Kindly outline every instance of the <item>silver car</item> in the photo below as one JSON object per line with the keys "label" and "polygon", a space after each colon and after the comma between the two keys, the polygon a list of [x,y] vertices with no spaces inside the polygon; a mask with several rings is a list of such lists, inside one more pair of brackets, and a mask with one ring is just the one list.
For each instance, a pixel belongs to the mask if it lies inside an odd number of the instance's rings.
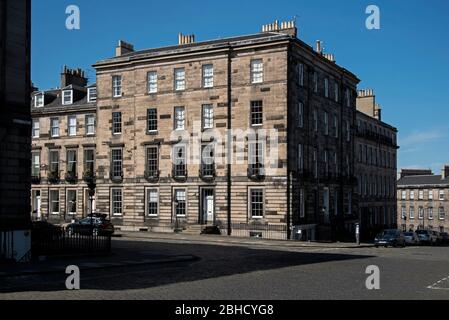
{"label": "silver car", "polygon": [[418,245],[420,241],[417,234],[414,232],[405,232],[404,235],[405,241],[407,245]]}
{"label": "silver car", "polygon": [[420,242],[420,244],[423,244],[436,245],[438,240],[436,236],[432,231],[428,230],[417,230],[416,232],[419,238]]}

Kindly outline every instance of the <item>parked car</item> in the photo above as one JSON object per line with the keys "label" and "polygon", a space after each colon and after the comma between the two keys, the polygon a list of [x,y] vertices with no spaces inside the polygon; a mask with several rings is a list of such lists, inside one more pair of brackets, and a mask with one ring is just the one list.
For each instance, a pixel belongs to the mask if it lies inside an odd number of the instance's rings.
{"label": "parked car", "polygon": [[437,237],[436,233],[429,230],[417,230],[416,232],[419,238],[421,244],[436,245],[438,241],[438,237]]}
{"label": "parked car", "polygon": [[405,241],[407,245],[418,245],[420,241],[417,234],[414,232],[405,232],[404,235]]}
{"label": "parked car", "polygon": [[404,235],[401,230],[392,229],[388,229],[390,230],[385,230],[379,234],[375,237],[375,246],[376,248],[380,246],[389,247],[387,246],[399,247],[397,246],[405,247],[406,243],[405,240]]}
{"label": "parked car", "polygon": [[449,244],[449,234],[445,232],[441,233],[440,232],[441,243],[444,244]]}
{"label": "parked car", "polygon": [[108,215],[104,214],[94,214],[82,219],[70,224],[66,227],[68,234],[84,234],[91,235],[89,234],[98,235],[112,235],[114,232],[114,227],[110,221],[106,219]]}

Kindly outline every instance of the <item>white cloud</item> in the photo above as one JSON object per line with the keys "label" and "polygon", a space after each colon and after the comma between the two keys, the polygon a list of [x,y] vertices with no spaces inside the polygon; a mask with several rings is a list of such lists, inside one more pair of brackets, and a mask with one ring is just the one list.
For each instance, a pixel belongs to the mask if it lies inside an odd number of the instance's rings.
{"label": "white cloud", "polygon": [[434,140],[437,140],[444,137],[444,134],[440,131],[438,131],[434,129],[435,130],[418,132],[416,131],[401,139],[400,140],[400,145],[404,147],[411,146],[415,146],[419,144],[427,143]]}

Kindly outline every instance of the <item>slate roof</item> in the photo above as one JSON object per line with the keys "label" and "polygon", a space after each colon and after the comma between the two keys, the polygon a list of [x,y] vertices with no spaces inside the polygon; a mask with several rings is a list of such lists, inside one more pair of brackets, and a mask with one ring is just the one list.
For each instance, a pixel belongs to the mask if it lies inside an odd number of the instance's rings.
{"label": "slate roof", "polygon": [[398,187],[404,186],[418,186],[422,185],[425,186],[436,186],[449,185],[449,177],[444,178],[443,180],[441,175],[416,175],[414,176],[406,176],[399,179],[397,183]]}

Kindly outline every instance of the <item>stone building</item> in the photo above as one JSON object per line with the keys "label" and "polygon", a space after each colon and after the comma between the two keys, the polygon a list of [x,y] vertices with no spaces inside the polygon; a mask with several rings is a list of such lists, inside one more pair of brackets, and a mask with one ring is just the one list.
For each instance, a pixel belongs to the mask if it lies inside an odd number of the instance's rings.
{"label": "stone building", "polygon": [[91,204],[95,206],[95,201],[90,201],[87,184],[94,175],[95,169],[96,139],[96,85],[87,85],[87,79],[80,69],[74,70],[64,67],[61,76],[60,88],[43,91],[36,90],[32,95],[31,109],[32,117],[32,158],[31,165],[32,185],[31,194],[32,218],[36,220],[44,219],[56,223],[66,222],[84,216],[91,211]]}
{"label": "stone building", "polygon": [[135,52],[131,44],[120,41],[116,50],[116,57],[96,62],[98,92],[96,150],[97,210],[109,214],[116,227],[125,230],[136,230],[200,232],[207,225],[218,226],[222,233],[240,236],[258,236],[274,238],[323,239],[343,239],[358,216],[357,209],[353,204],[357,187],[354,170],[354,132],[356,116],[357,77],[337,64],[332,54],[323,54],[319,41],[316,50],[299,40],[294,22],[275,23],[263,26],[261,33],[196,43],[194,36],[179,35],[178,45]]}
{"label": "stone building", "polygon": [[447,165],[442,168],[441,175],[435,175],[429,170],[414,170],[402,169],[401,176],[397,183],[397,204],[399,212],[397,219],[397,224],[405,231],[411,230],[428,229],[443,232],[449,232],[449,222],[445,214],[449,212],[449,166]]}
{"label": "stone building", "polygon": [[383,229],[390,228],[396,228],[397,214],[396,182],[397,178],[397,129],[382,121],[382,109],[376,102],[376,98],[373,90],[359,90],[357,100],[357,112],[356,117],[357,121],[356,138],[356,168],[358,184],[358,204],[361,238],[365,240],[372,240],[377,233]]}
{"label": "stone building", "polygon": [[29,105],[30,81],[30,45],[31,5],[29,0],[2,0],[0,6],[0,147],[0,259],[25,260],[29,259],[30,243],[30,218],[29,214],[30,176],[28,171],[30,160],[30,141],[31,121]]}

